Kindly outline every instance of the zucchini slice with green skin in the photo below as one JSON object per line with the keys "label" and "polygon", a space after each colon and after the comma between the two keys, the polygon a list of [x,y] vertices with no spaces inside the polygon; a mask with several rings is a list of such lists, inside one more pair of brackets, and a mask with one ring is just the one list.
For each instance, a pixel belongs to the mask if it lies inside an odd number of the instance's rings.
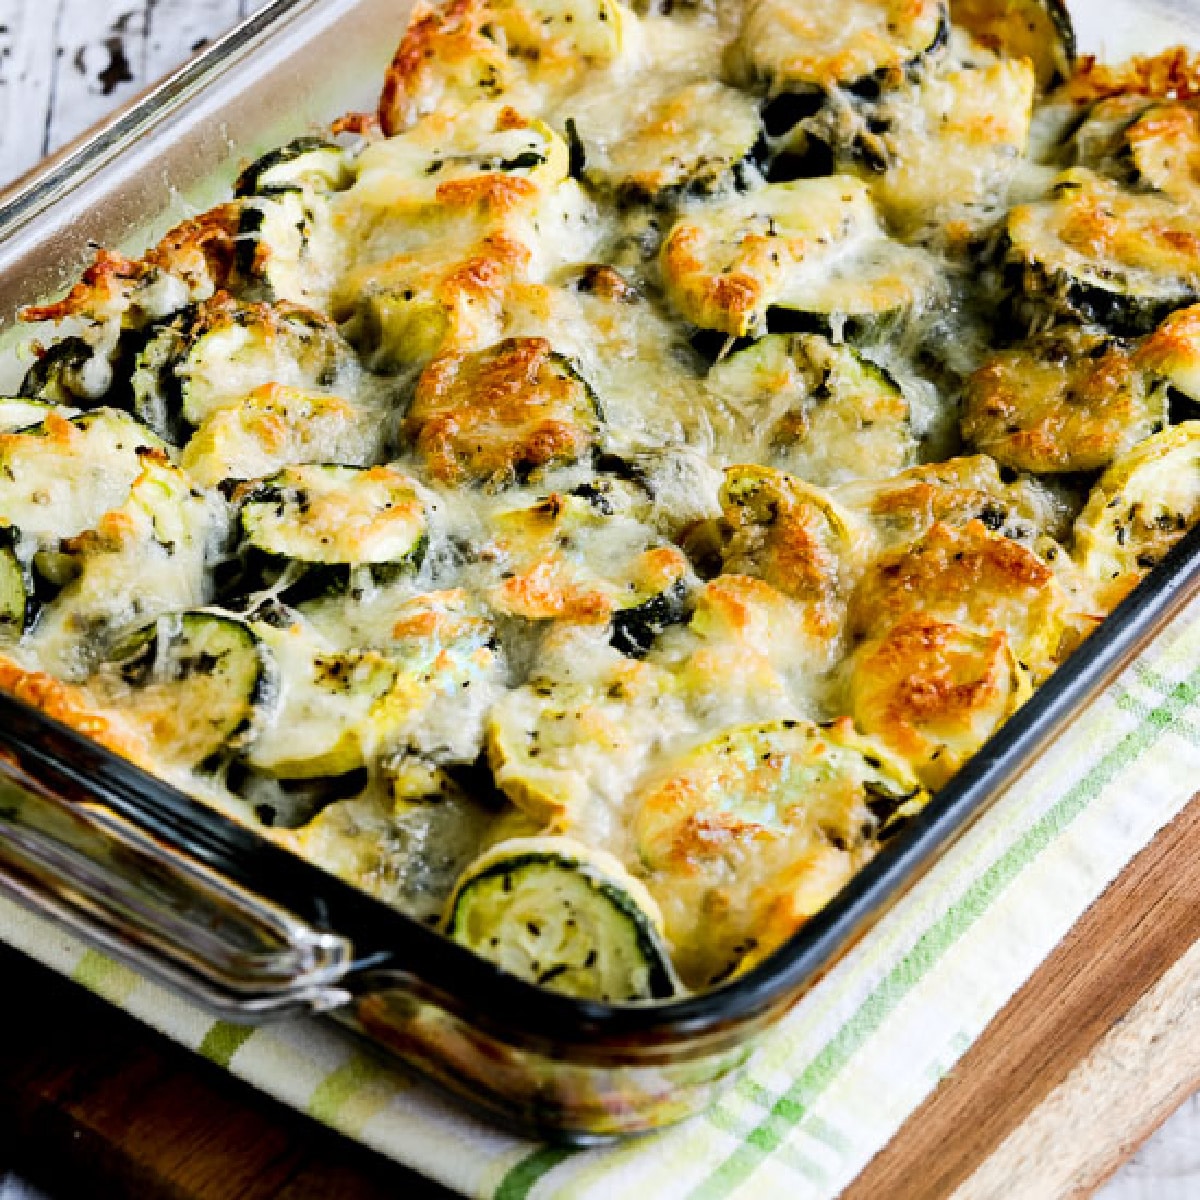
{"label": "zucchini slice with green skin", "polygon": [[215,486],[230,480],[242,481],[271,475],[291,464],[325,463],[364,467],[380,458],[386,420],[380,412],[353,404],[338,396],[269,384],[213,412],[187,443],[180,461],[186,471],[203,486]]}
{"label": "zucchini slice with green skin", "polygon": [[34,592],[30,571],[16,551],[20,536],[14,528],[0,528],[0,637],[18,638],[30,624],[35,610]]}
{"label": "zucchini slice with green skin", "polygon": [[579,998],[616,1003],[668,999],[680,990],[660,931],[657,907],[643,886],[610,855],[561,836],[507,840],[486,853],[466,870],[448,904],[444,930],[451,938],[510,973],[541,986]]}
{"label": "zucchini slice with green skin", "polygon": [[821,487],[863,478],[886,478],[914,464],[918,445],[911,426],[909,405],[900,387],[889,372],[850,347],[816,335],[770,335],[720,361],[708,374],[708,389],[733,410],[742,426],[752,433],[752,457],[766,461]]}
{"label": "zucchini slice with green skin", "polygon": [[1195,109],[1182,103],[1164,103],[1150,106],[1134,120],[1125,133],[1129,156],[1137,181],[1185,204],[1194,204],[1200,197],[1200,116]]}
{"label": "zucchini slice with green skin", "polygon": [[763,146],[758,104],[744,93],[712,80],[691,84],[666,94],[637,116],[638,122],[608,143],[593,135],[588,121],[581,119],[571,124],[586,164],[581,174],[589,183],[614,189],[620,200],[667,206],[680,196],[706,196],[736,189],[743,190],[756,171],[756,161]]}
{"label": "zucchini slice with green skin", "polygon": [[426,593],[393,610],[382,648],[363,647],[346,650],[316,635],[313,626],[297,620],[281,628],[256,623],[255,628],[273,652],[279,667],[282,697],[279,713],[248,751],[249,766],[281,779],[315,779],[340,775],[378,764],[397,753],[411,752],[437,762],[474,762],[482,749],[485,714],[498,693],[502,668],[491,621],[459,591]]}
{"label": "zucchini slice with green skin", "polygon": [[1140,369],[1136,352],[1110,338],[1067,328],[1029,341],[1024,347],[995,353],[967,380],[962,428],[965,438],[1004,466],[1037,474],[1087,472],[1101,469],[1138,442],[1164,429],[1168,421],[1168,385]]}
{"label": "zucchini slice with green skin", "polygon": [[49,348],[27,371],[20,388],[20,397],[57,404],[93,403],[106,395],[113,383],[114,371],[109,359],[80,337],[68,337]]}
{"label": "zucchini slice with green skin", "polygon": [[486,539],[478,549],[475,571],[495,611],[530,621],[552,621],[564,624],[598,625],[611,620],[611,645],[633,658],[644,655],[665,627],[684,621],[692,576],[686,555],[640,518],[637,501],[602,480],[584,485],[567,495],[553,493],[537,504],[494,513]]}
{"label": "zucchini slice with green skin", "polygon": [[678,220],[663,244],[662,263],[668,300],[691,324],[737,337],[765,333],[769,310],[796,317],[811,330],[843,329],[847,321],[868,325],[891,322],[929,303],[941,290],[932,259],[922,251],[890,240],[880,225],[866,185],[855,177],[840,175],[767,185],[745,196],[701,207]]}
{"label": "zucchini slice with green skin", "polygon": [[35,578],[61,589],[39,614],[36,635],[39,652],[77,669],[80,631],[86,631],[83,652],[90,659],[114,633],[143,625],[158,615],[192,611],[210,600],[209,562],[228,537],[228,512],[220,496],[197,490],[185,474],[159,454],[145,454],[141,460],[141,470],[120,506],[103,514],[94,525],[76,537],[41,549],[34,558]]}
{"label": "zucchini slice with green skin", "polygon": [[869,98],[877,96],[890,71],[918,69],[933,59],[946,42],[949,31],[949,11],[943,0],[749,0],[744,11],[740,33],[727,58],[727,68],[738,85],[764,88],[772,95],[809,89],[829,90],[846,86]]}
{"label": "zucchini slice with green skin", "polygon": [[737,968],[745,955],[760,957],[785,941],[807,919],[816,913],[872,854],[888,826],[920,810],[929,798],[907,765],[876,742],[857,735],[849,719],[824,727],[794,719],[733,728],[666,762],[634,796],[634,833],[648,888],[663,907],[666,933],[676,950],[676,962],[685,981],[694,986],[718,981]]}
{"label": "zucchini slice with green skin", "polygon": [[1142,94],[1122,94],[1097,101],[1070,139],[1078,162],[1124,184],[1158,192],[1184,204],[1194,204],[1200,194],[1200,120],[1195,109],[1187,103],[1152,98]]}
{"label": "zucchini slice with green skin", "polygon": [[117,697],[122,708],[145,729],[157,751],[169,761],[188,768],[204,765],[223,751],[241,751],[251,744],[279,692],[270,654],[249,626],[231,617],[200,611],[166,615],[120,640],[108,654],[105,686]]}
{"label": "zucchini slice with green skin", "polygon": [[1150,332],[1169,312],[1200,299],[1200,216],[1163,195],[1129,192],[1083,168],[1075,168],[1061,175],[1049,199],[1013,208],[1008,217],[1006,259],[1010,277],[1034,312],[1049,312],[1059,318],[1107,327],[1118,333],[1134,335]]}
{"label": "zucchini slice with green skin", "polygon": [[1106,97],[1094,103],[1077,124],[1069,125],[1063,135],[1066,149],[1075,165],[1083,166],[1127,184],[1136,182],[1127,134],[1133,124],[1155,102],[1145,95],[1125,93]]}
{"label": "zucchini slice with green skin", "polygon": [[198,426],[216,410],[270,383],[320,391],[336,391],[352,387],[357,370],[353,352],[341,337],[335,325],[319,313],[290,303],[272,305],[223,305],[205,314],[188,337],[186,353],[173,365],[173,375],[178,382],[181,415],[190,426]]}
{"label": "zucchini slice with green skin", "polygon": [[34,429],[0,436],[0,519],[20,528],[29,537],[53,541],[74,536],[94,526],[101,516],[123,504],[142,469],[142,458],[148,451],[165,452],[165,444],[134,418],[115,409],[100,408],[67,420],[54,413]]}
{"label": "zucchini slice with green skin", "polygon": [[349,585],[356,570],[363,569],[379,583],[419,566],[429,539],[426,509],[411,478],[389,467],[358,468],[325,464],[292,466],[265,480],[252,482],[240,489],[240,523],[244,546],[282,574],[289,564],[297,564],[307,577],[286,590],[293,598],[297,586],[310,593]]}
{"label": "zucchini slice with green skin", "polygon": [[354,181],[346,150],[322,138],[309,136],[298,138],[261,156],[240,174],[235,184],[235,195],[240,197],[275,194],[284,190],[325,193],[345,190]]}
{"label": "zucchini slice with green skin", "polygon": [[1006,59],[1030,59],[1035,67],[1039,89],[1045,91],[1068,79],[1073,71],[1077,53],[1076,38],[1070,13],[1064,0],[950,0],[950,13],[953,24],[967,31],[982,44]]}
{"label": "zucchini slice with green skin", "polygon": [[144,344],[134,360],[130,381],[133,413],[145,424],[161,437],[173,444],[181,444],[186,438],[186,425],[181,416],[180,385],[174,371],[186,355],[189,342],[189,332],[197,319],[197,309],[189,308],[172,319],[151,329]]}
{"label": "zucchini slice with green skin", "polygon": [[1074,557],[1095,588],[1098,602],[1105,611],[1115,606],[1170,550],[1200,519],[1200,421],[1186,421],[1142,442],[1117,461],[1101,477],[1075,524]]}
{"label": "zucchini slice with green skin", "polygon": [[404,428],[434,479],[453,485],[475,480],[503,487],[548,466],[570,463],[581,457],[596,439],[602,418],[596,395],[567,358],[555,352],[549,342],[541,338],[510,338],[482,351],[444,354],[435,359],[421,374]]}
{"label": "zucchini slice with green skin", "polygon": [[686,620],[688,588],[681,578],[667,588],[643,600],[617,608],[612,617],[611,646],[629,657],[640,658],[648,653],[663,630]]}
{"label": "zucchini slice with green skin", "polygon": [[539,119],[519,126],[504,119],[504,105],[478,104],[457,115],[453,122],[424,122],[407,133],[367,145],[358,161],[358,179],[352,194],[368,206],[386,208],[397,218],[421,219],[421,214],[453,202],[455,197],[483,196],[489,177],[520,181],[512,196],[546,195],[569,178],[570,152],[565,140]]}
{"label": "zucchini slice with green skin", "polygon": [[322,193],[289,189],[277,189],[242,200],[235,267],[247,290],[258,292],[258,298],[324,308],[341,264],[340,246],[328,197]]}

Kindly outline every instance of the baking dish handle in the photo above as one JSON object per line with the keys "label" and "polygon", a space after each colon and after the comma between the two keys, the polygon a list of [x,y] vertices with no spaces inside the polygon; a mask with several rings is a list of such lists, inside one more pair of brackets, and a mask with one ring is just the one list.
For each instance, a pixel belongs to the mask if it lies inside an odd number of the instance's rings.
{"label": "baking dish handle", "polygon": [[17,754],[0,751],[0,890],[26,907],[51,918],[102,951],[180,991],[222,1016],[243,1021],[331,1009],[350,998],[342,983],[353,968],[352,946],[344,937],[318,929],[208,867],[180,845],[148,832],[72,787],[54,788],[40,769],[36,777],[25,770]]}

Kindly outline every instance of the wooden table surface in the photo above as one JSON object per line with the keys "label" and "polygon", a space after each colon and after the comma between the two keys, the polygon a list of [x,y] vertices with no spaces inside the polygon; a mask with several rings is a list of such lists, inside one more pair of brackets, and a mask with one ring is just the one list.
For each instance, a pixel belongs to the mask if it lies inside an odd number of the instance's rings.
{"label": "wooden table surface", "polygon": [[[1193,944],[1200,921],[1200,807],[1198,802],[1138,858],[853,1187],[854,1200],[885,1196],[1005,1200],[1087,1194],[1200,1083],[1200,951]],[[228,1200],[232,1197],[440,1197],[447,1193],[265,1098],[13,951],[0,950],[7,1028],[21,1030],[20,1039],[0,1039],[0,1155],[56,1194]],[[15,177],[262,3],[257,0],[0,0],[0,182]],[[1105,1200],[1179,1200],[1200,1196],[1200,1104],[1194,1098],[1104,1191]]]}

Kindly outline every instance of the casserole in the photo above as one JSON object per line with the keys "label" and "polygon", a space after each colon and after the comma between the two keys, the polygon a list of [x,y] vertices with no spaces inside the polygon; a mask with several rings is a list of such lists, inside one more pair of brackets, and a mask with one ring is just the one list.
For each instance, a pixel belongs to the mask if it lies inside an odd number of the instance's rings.
{"label": "casserole", "polygon": [[[288,1011],[298,1006],[335,1008],[374,1038],[495,1110],[536,1128],[580,1136],[630,1131],[675,1118],[699,1106],[747,1053],[752,1040],[933,854],[1051,736],[1055,727],[1177,608],[1197,554],[1194,537],[1185,540],[1164,565],[940,796],[939,802],[884,852],[784,950],[735,981],[709,994],[650,1009],[570,1001],[524,985],[312,869],[39,716],[9,701],[6,773],[26,792],[6,807],[8,887],[46,906],[114,949],[239,1016]],[[253,26],[239,49],[253,46],[261,83],[270,80],[271,55],[318,34],[329,14],[297,7],[294,16],[260,41]],[[29,278],[13,282],[29,220],[42,197],[65,185],[52,169],[5,213],[12,236],[6,286],[30,295]],[[112,242],[96,221],[102,205],[80,213],[89,190],[85,171],[76,195],[53,208],[40,234],[51,242],[73,216],[91,226],[70,233]],[[89,161],[95,168],[107,152],[103,136]],[[222,93],[219,75],[200,108]],[[200,136],[196,150],[226,155]],[[153,129],[137,152],[148,155],[155,145]],[[337,31],[353,38],[353,19]]]}

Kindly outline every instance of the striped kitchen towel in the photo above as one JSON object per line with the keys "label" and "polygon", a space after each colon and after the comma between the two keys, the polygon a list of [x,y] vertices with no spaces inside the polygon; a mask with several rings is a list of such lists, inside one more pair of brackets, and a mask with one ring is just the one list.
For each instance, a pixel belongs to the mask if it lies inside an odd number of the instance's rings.
{"label": "striped kitchen towel", "polygon": [[308,1018],[255,1030],[221,1023],[5,901],[0,904],[0,937],[265,1091],[387,1155],[469,1195],[509,1200],[524,1198],[643,1196],[724,1200],[728,1197],[834,1197],[888,1140],[1114,877],[1188,803],[1200,770],[1200,599],[1074,726],[1042,760],[768,1037],[740,1080],[709,1113],[661,1134],[585,1151],[538,1146],[485,1125],[405,1075],[391,1071],[332,1023]]}

